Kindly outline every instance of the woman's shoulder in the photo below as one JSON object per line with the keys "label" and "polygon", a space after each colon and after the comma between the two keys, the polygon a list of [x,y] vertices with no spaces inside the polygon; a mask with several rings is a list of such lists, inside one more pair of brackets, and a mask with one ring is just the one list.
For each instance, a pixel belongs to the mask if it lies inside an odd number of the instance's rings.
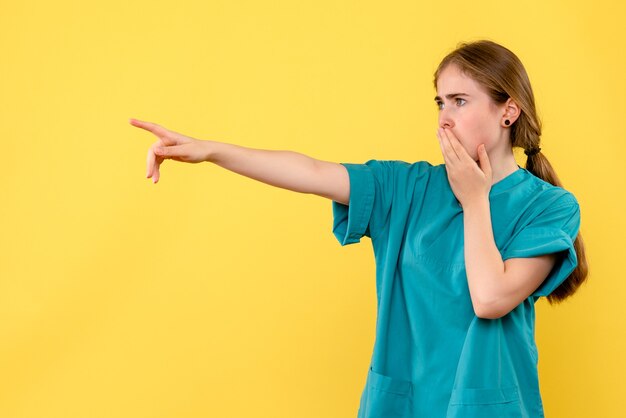
{"label": "woman's shoulder", "polygon": [[370,159],[364,163],[374,171],[380,171],[393,172],[397,176],[411,176],[429,174],[429,173],[439,171],[439,169],[445,169],[443,165],[434,165],[425,160],[412,161],[385,159]]}
{"label": "woman's shoulder", "polygon": [[373,166],[375,165],[384,166],[402,169],[410,168],[415,167],[423,167],[425,168],[430,167],[434,167],[431,163],[425,160],[420,160],[411,162],[406,160],[390,159],[369,159],[364,164]]}
{"label": "woman's shoulder", "polygon": [[425,160],[412,161],[385,159],[370,159],[358,167],[351,167],[368,171],[376,182],[387,187],[396,188],[414,188],[420,186],[425,187],[428,185],[439,184],[442,176],[437,175],[438,167]]}
{"label": "woman's shoulder", "polygon": [[521,169],[527,173],[526,178],[527,187],[529,186],[534,190],[533,197],[542,201],[547,205],[557,205],[561,206],[574,205],[578,205],[578,201],[574,193],[561,186],[554,185],[540,178],[524,168]]}

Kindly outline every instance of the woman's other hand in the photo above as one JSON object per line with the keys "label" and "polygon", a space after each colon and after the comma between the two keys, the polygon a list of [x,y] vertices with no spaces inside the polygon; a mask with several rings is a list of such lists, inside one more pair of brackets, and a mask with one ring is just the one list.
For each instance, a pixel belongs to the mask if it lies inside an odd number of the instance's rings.
{"label": "woman's other hand", "polygon": [[483,144],[478,146],[477,151],[479,159],[478,163],[472,159],[463,146],[450,129],[439,128],[437,134],[444,159],[450,185],[457,199],[463,208],[477,199],[488,198],[492,183],[492,171],[488,156]]}

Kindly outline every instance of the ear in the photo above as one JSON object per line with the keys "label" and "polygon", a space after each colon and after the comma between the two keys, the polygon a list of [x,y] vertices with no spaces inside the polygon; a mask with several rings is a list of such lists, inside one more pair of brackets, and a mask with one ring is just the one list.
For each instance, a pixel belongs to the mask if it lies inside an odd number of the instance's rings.
{"label": "ear", "polygon": [[520,115],[521,111],[519,107],[515,101],[511,98],[509,98],[503,107],[504,113],[502,119],[502,124],[504,124],[504,120],[508,119],[512,125]]}

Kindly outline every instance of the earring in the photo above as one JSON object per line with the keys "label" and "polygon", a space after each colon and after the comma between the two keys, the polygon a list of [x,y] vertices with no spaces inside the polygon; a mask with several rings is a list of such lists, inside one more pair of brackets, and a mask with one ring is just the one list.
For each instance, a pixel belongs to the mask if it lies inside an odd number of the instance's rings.
{"label": "earring", "polygon": [[510,125],[510,121],[507,119],[508,120],[504,120],[506,121],[504,122],[506,126],[509,126]]}

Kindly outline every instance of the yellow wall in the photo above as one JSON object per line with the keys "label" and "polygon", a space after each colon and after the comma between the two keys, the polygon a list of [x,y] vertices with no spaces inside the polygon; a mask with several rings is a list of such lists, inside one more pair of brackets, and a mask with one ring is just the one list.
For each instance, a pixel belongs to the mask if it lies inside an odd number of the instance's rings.
{"label": "yellow wall", "polygon": [[626,348],[624,294],[626,283],[619,263],[624,259],[624,156],[626,152],[623,123],[626,112],[624,6],[622,1],[437,2],[311,1],[57,1],[3,2],[0,12],[0,192],[0,418],[168,417],[355,417],[374,341],[375,311],[374,263],[369,240],[342,249],[332,234],[331,201],[269,187],[205,163],[196,165],[166,161],[157,185],[145,178],[145,155],[154,137],[128,124],[129,117],[152,121],[196,138],[220,140],[258,148],[295,150],[330,161],[363,162],[368,158],[443,161],[437,140],[432,73],[440,59],[460,41],[490,38],[512,49],[527,66],[544,123],[543,148],[565,185],[578,197],[591,271],[589,281],[574,298],[555,308],[538,301],[537,337],[542,391],[547,417],[622,417]]}

